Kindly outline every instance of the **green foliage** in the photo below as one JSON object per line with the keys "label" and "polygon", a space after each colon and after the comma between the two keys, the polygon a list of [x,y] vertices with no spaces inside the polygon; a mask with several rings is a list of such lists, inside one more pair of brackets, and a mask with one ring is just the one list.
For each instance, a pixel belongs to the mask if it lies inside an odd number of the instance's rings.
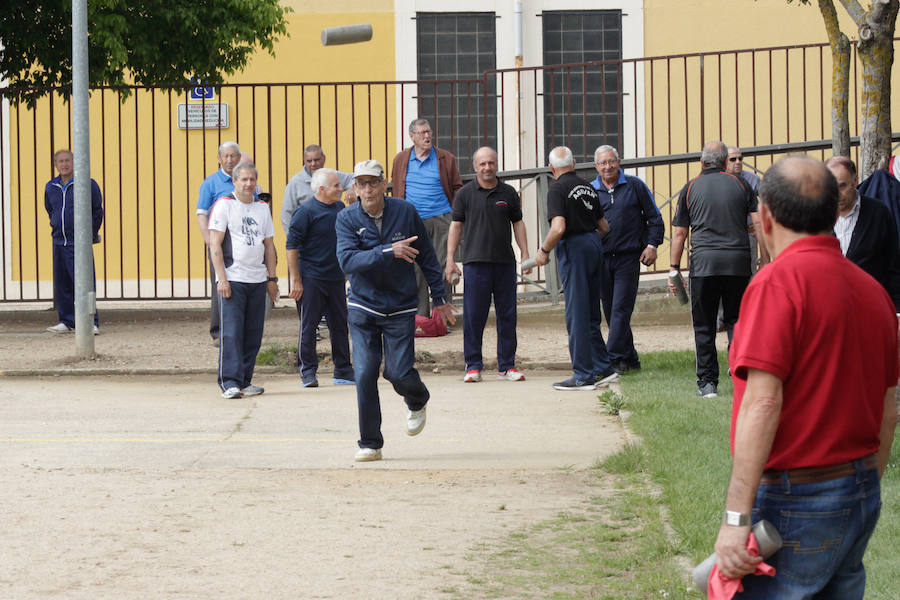
{"label": "green foliage", "polygon": [[606,415],[617,416],[625,407],[625,400],[620,394],[612,390],[608,390],[601,394],[598,398],[601,408]]}
{"label": "green foliage", "polygon": [[[261,48],[274,55],[274,45],[280,36],[287,36],[286,15],[293,10],[281,6],[279,0],[138,0],[88,0],[89,57],[90,85],[184,85],[191,76],[209,85],[222,83],[225,76],[243,69],[256,49]],[[5,9],[0,12],[0,78],[6,77],[13,89],[4,91],[12,101],[25,101],[31,105],[50,87],[60,88],[59,93],[65,95],[71,86],[72,57],[71,2],[56,0],[7,0]]]}

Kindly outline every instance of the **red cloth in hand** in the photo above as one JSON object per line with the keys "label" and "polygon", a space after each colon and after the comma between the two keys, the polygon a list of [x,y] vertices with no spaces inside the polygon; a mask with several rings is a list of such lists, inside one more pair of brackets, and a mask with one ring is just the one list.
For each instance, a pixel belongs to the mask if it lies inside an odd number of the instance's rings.
{"label": "red cloth in hand", "polygon": [[[709,600],[731,600],[735,594],[743,590],[742,579],[738,578],[733,579],[725,577],[719,570],[715,564],[711,571],[708,583],[707,596]],[[775,568],[762,561],[757,566],[754,575],[765,575],[774,577],[775,573]],[[754,535],[751,530],[747,543],[747,548],[751,555],[755,556],[759,556],[759,548],[758,543]]]}

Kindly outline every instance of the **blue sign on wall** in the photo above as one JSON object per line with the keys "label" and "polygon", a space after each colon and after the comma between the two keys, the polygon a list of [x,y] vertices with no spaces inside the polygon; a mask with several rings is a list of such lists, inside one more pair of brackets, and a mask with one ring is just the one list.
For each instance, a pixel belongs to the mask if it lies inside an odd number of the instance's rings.
{"label": "blue sign on wall", "polygon": [[212,99],[214,96],[213,87],[208,87],[198,86],[191,89],[190,95],[190,99]]}

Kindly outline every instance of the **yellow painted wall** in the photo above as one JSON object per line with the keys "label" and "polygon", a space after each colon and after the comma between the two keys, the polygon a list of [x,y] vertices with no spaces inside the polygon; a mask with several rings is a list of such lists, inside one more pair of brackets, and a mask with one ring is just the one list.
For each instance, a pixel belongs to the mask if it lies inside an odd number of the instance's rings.
{"label": "yellow painted wall", "polygon": [[[759,52],[754,55],[733,53],[708,55],[657,61],[645,67],[645,156],[698,152],[706,141],[720,139],[730,145],[753,146],[831,138],[831,55],[828,46],[823,49]],[[828,43],[824,23],[816,2],[808,5],[782,0],[644,0],[645,56],[649,57],[771,47]],[[664,217],[670,216],[674,206],[664,201],[673,199],[683,185],[699,172],[699,164],[647,169],[644,175],[662,207]],[[858,39],[857,29],[839,3],[835,2],[842,30],[853,40]],[[856,73],[851,71],[850,135],[856,135],[858,88],[851,82]],[[754,167],[763,173],[778,156],[747,157],[744,168]],[[894,94],[900,93],[900,81],[894,75]],[[812,153],[817,158],[828,157],[830,152]],[[895,107],[893,121],[900,121],[900,112]]]}
{"label": "yellow painted wall", "polygon": [[[196,225],[195,206],[201,180],[216,169],[216,149],[223,140],[234,140],[254,156],[260,171],[260,184],[273,195],[277,249],[285,246],[279,218],[286,181],[302,168],[302,146],[320,142],[328,156],[327,166],[351,171],[353,163],[373,156],[386,163],[393,155],[397,133],[394,87],[389,85],[335,86],[295,85],[314,82],[389,81],[394,78],[394,22],[392,1],[337,0],[324,7],[319,2],[285,1],[296,12],[289,16],[289,37],[275,45],[276,56],[258,52],[244,71],[229,79],[228,84],[296,84],[269,87],[223,87],[211,101],[228,103],[230,127],[222,130],[180,130],[176,124],[177,104],[188,101],[180,91],[138,91],[121,105],[113,91],[91,93],[91,171],[104,193],[106,213],[102,244],[94,246],[98,279],[161,281],[184,278],[203,279],[206,267],[203,242]],[[10,118],[10,138],[12,142],[11,213],[12,279],[52,280],[52,263],[49,225],[43,206],[43,185],[54,176],[51,157],[54,149],[72,146],[66,105],[56,97],[43,99],[34,111],[12,108]],[[373,40],[362,44],[322,47],[319,34],[324,27],[371,22],[374,30]],[[156,295],[153,282],[142,288],[142,295]],[[288,273],[283,259],[278,268],[283,277]],[[191,295],[203,294],[203,288],[193,286]],[[107,296],[102,285],[98,285],[98,298]]]}

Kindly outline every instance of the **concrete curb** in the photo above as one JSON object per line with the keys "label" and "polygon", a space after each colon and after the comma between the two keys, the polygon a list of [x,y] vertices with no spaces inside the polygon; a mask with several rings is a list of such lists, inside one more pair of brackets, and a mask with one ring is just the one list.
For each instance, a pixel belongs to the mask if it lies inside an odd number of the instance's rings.
{"label": "concrete curb", "polygon": [[[61,377],[84,376],[146,376],[213,375],[217,373],[216,367],[200,368],[117,368],[89,367],[87,368],[24,369],[0,371],[0,377]],[[521,362],[519,367],[523,370],[542,371],[550,371],[567,370],[571,368],[570,363],[562,362],[537,363],[533,362]],[[450,372],[458,370],[462,373],[462,368],[458,364],[417,362],[415,365],[418,370],[430,372]],[[272,366],[260,366],[255,368],[255,374],[283,374],[287,375],[296,374],[295,370]],[[322,369],[320,373],[332,373],[326,369]]]}

